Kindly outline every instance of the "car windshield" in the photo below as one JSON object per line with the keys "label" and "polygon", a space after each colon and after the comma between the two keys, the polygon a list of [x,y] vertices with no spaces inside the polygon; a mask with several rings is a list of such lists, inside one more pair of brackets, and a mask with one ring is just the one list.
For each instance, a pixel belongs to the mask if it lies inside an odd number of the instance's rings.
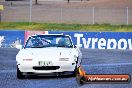
{"label": "car windshield", "polygon": [[37,48],[52,47],[66,47],[70,48],[73,47],[71,40],[69,36],[59,35],[37,35],[39,36],[35,36],[29,37],[29,38],[26,43],[25,48]]}

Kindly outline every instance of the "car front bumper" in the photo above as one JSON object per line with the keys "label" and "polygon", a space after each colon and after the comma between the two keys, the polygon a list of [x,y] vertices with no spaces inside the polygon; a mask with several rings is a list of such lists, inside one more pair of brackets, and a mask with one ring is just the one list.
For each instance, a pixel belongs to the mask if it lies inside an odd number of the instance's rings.
{"label": "car front bumper", "polygon": [[38,66],[38,64],[26,62],[27,63],[22,63],[18,64],[18,67],[21,72],[28,73],[41,74],[42,72],[42,74],[46,73],[44,74],[49,73],[58,73],[62,72],[60,73],[65,72],[71,72],[75,70],[75,66],[76,66],[75,62],[68,62],[64,61],[62,62],[55,62],[54,61],[53,66],[49,66],[49,68],[48,68],[45,66]]}

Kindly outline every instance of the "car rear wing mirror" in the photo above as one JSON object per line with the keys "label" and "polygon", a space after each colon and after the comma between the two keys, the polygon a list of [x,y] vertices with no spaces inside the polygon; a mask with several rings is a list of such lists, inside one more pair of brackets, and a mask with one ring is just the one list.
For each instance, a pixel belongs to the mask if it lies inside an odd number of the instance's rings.
{"label": "car rear wing mirror", "polygon": [[82,48],[80,46],[76,45],[74,45],[74,48]]}
{"label": "car rear wing mirror", "polygon": [[21,50],[23,47],[22,45],[16,45],[16,48]]}

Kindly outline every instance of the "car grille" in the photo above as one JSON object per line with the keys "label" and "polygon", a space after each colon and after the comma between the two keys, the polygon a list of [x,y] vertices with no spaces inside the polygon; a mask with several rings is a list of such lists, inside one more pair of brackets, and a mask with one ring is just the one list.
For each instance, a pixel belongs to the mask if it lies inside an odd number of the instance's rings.
{"label": "car grille", "polygon": [[34,66],[33,69],[36,70],[56,70],[60,68],[60,66],[40,66],[42,67],[38,66]]}

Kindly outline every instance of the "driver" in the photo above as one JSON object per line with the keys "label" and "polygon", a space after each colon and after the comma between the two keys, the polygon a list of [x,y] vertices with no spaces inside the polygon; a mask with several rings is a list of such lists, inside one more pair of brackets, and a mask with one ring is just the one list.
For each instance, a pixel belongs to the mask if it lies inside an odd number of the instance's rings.
{"label": "driver", "polygon": [[31,40],[33,44],[33,46],[43,46],[43,45],[42,41],[38,38],[35,38]]}
{"label": "driver", "polygon": [[60,40],[59,38],[58,45],[61,46],[67,46],[67,42],[66,39],[62,38]]}

